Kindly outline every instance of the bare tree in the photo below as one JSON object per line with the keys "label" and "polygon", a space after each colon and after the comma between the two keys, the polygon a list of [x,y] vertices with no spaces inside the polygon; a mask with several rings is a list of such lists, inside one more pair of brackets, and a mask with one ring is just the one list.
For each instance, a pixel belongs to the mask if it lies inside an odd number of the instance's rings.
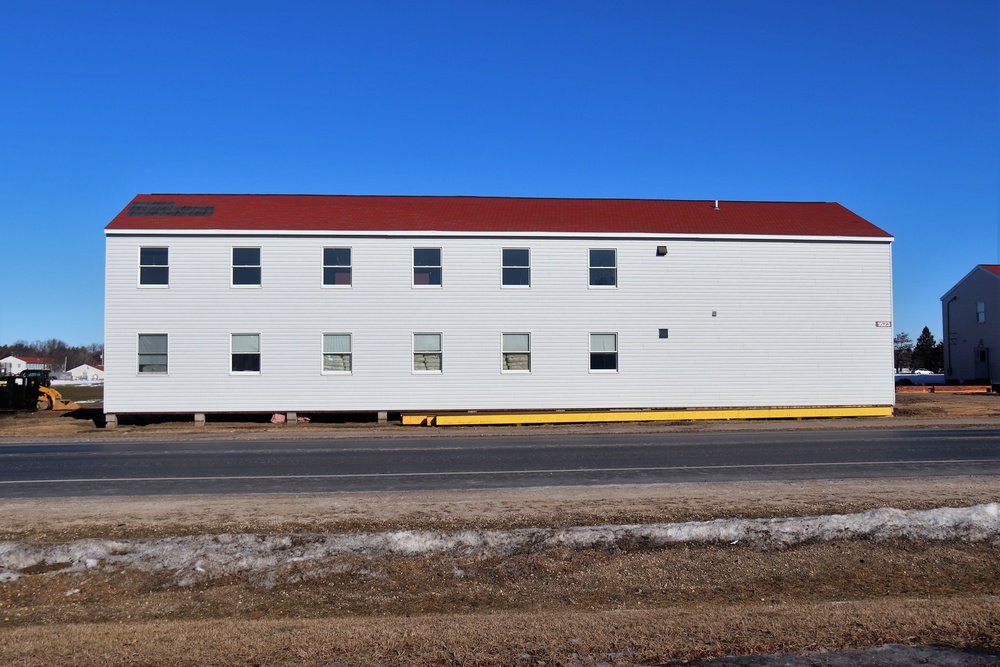
{"label": "bare tree", "polygon": [[894,350],[894,363],[896,372],[901,372],[903,368],[911,368],[913,356],[913,342],[908,333],[904,332],[900,332],[894,336],[893,342]]}

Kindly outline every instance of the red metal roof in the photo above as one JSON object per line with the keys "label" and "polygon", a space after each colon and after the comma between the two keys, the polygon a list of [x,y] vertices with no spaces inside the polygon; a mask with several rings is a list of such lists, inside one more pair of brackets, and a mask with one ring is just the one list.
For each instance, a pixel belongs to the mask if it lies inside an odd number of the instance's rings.
{"label": "red metal roof", "polygon": [[46,364],[51,364],[55,361],[51,358],[33,357],[29,357],[14,355],[14,358],[18,359],[23,362],[27,363]]}
{"label": "red metal roof", "polygon": [[984,269],[999,276],[1000,276],[1000,265],[984,264],[980,264],[979,266]]}
{"label": "red metal roof", "polygon": [[759,202],[719,201],[717,210],[713,200],[564,199],[451,196],[417,196],[140,194],[108,224],[106,230],[179,230],[361,232],[540,233],[657,234],[801,236],[892,238],[889,234],[835,202]]}

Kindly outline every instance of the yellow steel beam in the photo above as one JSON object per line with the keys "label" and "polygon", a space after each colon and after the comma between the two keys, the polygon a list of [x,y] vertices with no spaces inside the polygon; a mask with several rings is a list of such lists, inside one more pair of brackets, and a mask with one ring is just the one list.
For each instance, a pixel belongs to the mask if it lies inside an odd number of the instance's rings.
{"label": "yellow steel beam", "polygon": [[838,407],[782,408],[701,409],[691,410],[601,411],[567,412],[485,412],[430,414],[402,414],[402,424],[407,425],[448,426],[580,423],[650,421],[729,420],[826,418],[845,417],[892,417],[893,406],[843,406]]}
{"label": "yellow steel beam", "polygon": [[421,425],[423,426],[432,425],[432,423],[428,423],[428,420],[433,420],[433,418],[425,414],[404,414],[402,416],[402,425]]}

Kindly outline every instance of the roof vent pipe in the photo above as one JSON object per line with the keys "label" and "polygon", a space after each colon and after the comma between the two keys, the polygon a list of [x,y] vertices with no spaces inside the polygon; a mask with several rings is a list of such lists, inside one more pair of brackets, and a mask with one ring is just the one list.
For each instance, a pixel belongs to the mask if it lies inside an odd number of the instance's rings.
{"label": "roof vent pipe", "polygon": [[717,198],[714,203],[714,208],[715,210],[719,210],[719,201]]}

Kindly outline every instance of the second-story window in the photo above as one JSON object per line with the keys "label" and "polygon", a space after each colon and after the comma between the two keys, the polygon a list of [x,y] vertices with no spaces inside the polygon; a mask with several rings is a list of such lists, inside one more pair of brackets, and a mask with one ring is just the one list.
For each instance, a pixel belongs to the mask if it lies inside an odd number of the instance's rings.
{"label": "second-story window", "polygon": [[976,317],[978,323],[982,323],[986,321],[986,317],[985,302],[977,302],[977,310]]}
{"label": "second-story window", "polygon": [[232,252],[232,286],[261,286],[261,251],[259,247],[233,247]]}
{"label": "second-story window", "polygon": [[616,253],[616,249],[590,249],[589,254],[589,282],[590,286],[602,287],[615,287],[617,284],[617,274]]}
{"label": "second-story window", "polygon": [[351,248],[325,247],[323,251],[323,286],[352,286]]}
{"label": "second-story window", "polygon": [[442,286],[442,271],[441,248],[413,248],[413,286]]}
{"label": "second-story window", "polygon": [[145,286],[167,286],[169,282],[168,247],[141,247],[139,259],[139,284]]}
{"label": "second-story window", "polygon": [[525,287],[530,286],[530,251],[526,248],[502,248],[502,285],[506,287]]}

